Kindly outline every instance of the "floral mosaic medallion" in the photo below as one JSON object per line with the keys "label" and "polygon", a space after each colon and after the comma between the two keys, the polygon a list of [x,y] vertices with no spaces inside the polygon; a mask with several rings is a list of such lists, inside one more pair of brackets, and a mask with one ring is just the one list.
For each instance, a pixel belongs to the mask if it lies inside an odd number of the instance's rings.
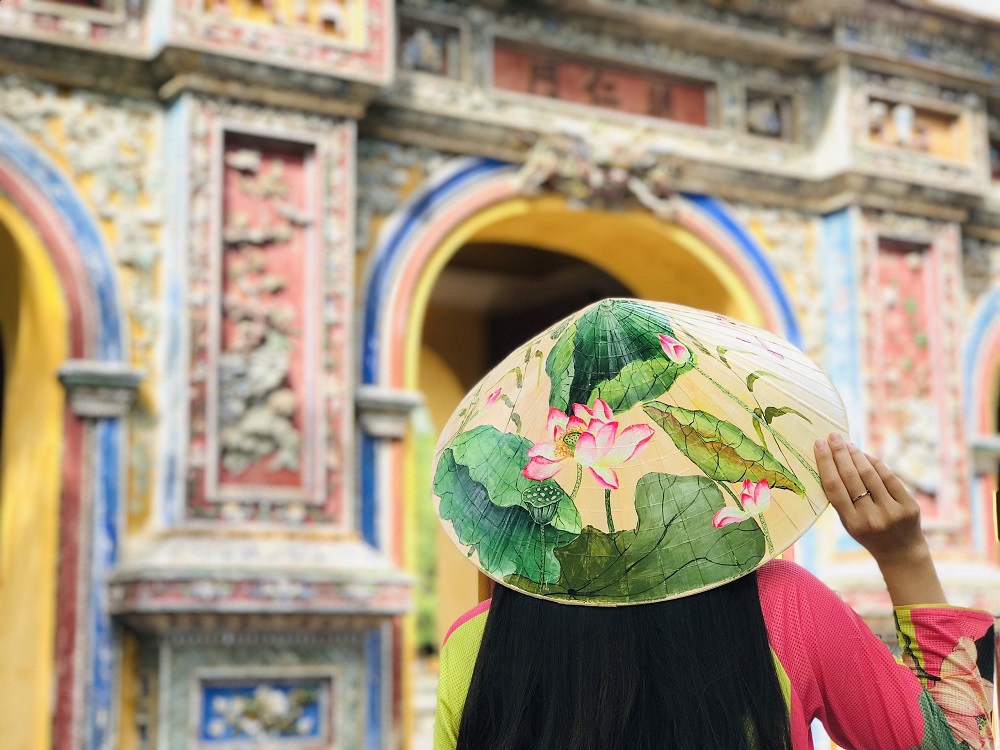
{"label": "floral mosaic medallion", "polygon": [[530,594],[576,604],[622,605],[670,599],[713,587],[747,573],[781,553],[810,527],[826,505],[813,457],[812,442],[833,430],[847,432],[844,404],[828,378],[794,346],[772,334],[716,314],[662,303],[610,298],[590,306],[529,341],[488,374],[462,402],[444,430],[436,450],[433,483],[439,515],[452,539],[479,568],[493,579]]}

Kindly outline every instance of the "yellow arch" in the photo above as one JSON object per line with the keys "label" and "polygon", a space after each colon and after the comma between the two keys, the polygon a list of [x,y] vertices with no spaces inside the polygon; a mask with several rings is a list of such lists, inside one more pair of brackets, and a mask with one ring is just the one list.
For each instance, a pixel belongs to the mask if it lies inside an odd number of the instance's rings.
{"label": "yellow arch", "polygon": [[[569,255],[591,264],[617,279],[637,297],[674,302],[713,310],[761,327],[768,319],[742,278],[708,243],[687,229],[661,220],[643,209],[618,212],[576,209],[560,197],[513,198],[480,211],[453,229],[440,243],[420,273],[412,299],[403,350],[403,388],[419,390],[422,353],[422,333],[430,298],[441,271],[463,245],[472,242],[524,245]],[[419,493],[415,483],[423,476],[416,465],[416,454],[412,439],[404,442],[402,499],[405,529],[412,529]],[[410,617],[404,629],[402,654],[412,654],[415,635],[414,618]],[[402,670],[402,694],[408,696],[413,680],[410,663],[404,659]],[[414,569],[414,546],[404,533],[403,557],[409,569]],[[407,706],[403,716],[404,737],[411,735],[412,717]]]}
{"label": "yellow arch", "polygon": [[68,355],[68,315],[59,278],[41,238],[16,207],[0,195],[0,334],[3,338],[6,392],[0,452],[0,673],[0,746],[14,750],[43,750],[51,746],[58,547],[58,529],[63,443],[64,393],[56,372]]}
{"label": "yellow arch", "polygon": [[438,247],[423,270],[414,293],[405,343],[404,366],[404,387],[414,389],[418,386],[421,334],[431,292],[443,268],[462,245],[472,241],[526,245],[569,255],[591,264],[619,280],[638,297],[704,307],[762,327],[767,318],[743,280],[710,245],[687,229],[662,221],[644,209],[618,212],[574,209],[561,197],[514,198],[479,212],[451,231]]}

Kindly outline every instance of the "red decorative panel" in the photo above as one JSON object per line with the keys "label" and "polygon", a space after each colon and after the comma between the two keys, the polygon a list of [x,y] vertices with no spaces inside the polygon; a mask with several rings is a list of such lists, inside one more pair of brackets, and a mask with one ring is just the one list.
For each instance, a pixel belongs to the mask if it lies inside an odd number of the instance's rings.
{"label": "red decorative panel", "polygon": [[543,53],[526,51],[506,46],[498,42],[494,48],[493,61],[493,84],[498,89],[550,98],[623,112],[660,118],[705,127],[710,123],[709,97],[714,85],[708,82],[686,81],[654,73],[642,72],[580,60],[556,57]]}
{"label": "red decorative panel", "polygon": [[316,328],[319,309],[316,285],[316,246],[313,230],[318,218],[310,207],[311,150],[295,149],[239,137],[226,137],[223,170],[223,247],[221,263],[221,306],[216,344],[218,357],[217,408],[213,409],[218,439],[211,465],[219,488],[265,486],[307,489],[313,456],[305,449],[309,425],[303,414],[317,389],[315,362],[307,363],[308,353],[316,351]]}
{"label": "red decorative panel", "polygon": [[350,399],[348,347],[351,273],[350,221],[353,130],[347,125],[316,121],[326,129],[313,134],[301,127],[313,120],[295,117],[290,137],[236,133],[206,111],[202,113],[193,150],[189,275],[191,331],[191,379],[190,446],[187,462],[187,508],[192,519],[305,524],[346,524],[343,456],[349,440]]}
{"label": "red decorative panel", "polygon": [[888,462],[913,491],[931,523],[965,533],[967,514],[959,509],[967,496],[965,459],[961,449],[963,435],[959,370],[960,344],[957,241],[954,228],[927,225],[926,242],[881,236],[873,229],[869,237],[861,279],[866,293],[865,321],[869,392],[868,447],[887,458]]}

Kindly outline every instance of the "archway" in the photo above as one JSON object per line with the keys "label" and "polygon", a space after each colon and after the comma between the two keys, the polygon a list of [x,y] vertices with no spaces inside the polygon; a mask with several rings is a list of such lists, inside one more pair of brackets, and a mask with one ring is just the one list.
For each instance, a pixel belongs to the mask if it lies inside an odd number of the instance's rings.
{"label": "archway", "polygon": [[[121,427],[119,418],[84,420],[72,412],[56,374],[67,359],[120,365],[127,345],[115,272],[98,225],[66,177],[23,135],[0,119],[0,261],[5,269],[0,292],[7,397],[4,416],[0,497],[0,605],[0,649],[18,660],[0,659],[0,692],[9,697],[0,708],[0,745],[14,747],[103,748],[112,730],[113,639],[105,581],[118,552],[118,507],[122,474]],[[27,542],[37,542],[14,574],[8,552]],[[13,603],[29,606],[29,614],[8,614]],[[29,640],[20,638],[34,625]],[[23,669],[31,663],[31,678]]]}
{"label": "archway", "polygon": [[[516,168],[492,160],[470,159],[456,161],[414,194],[384,225],[369,268],[364,305],[362,383],[379,386],[383,393],[399,392],[400,406],[413,400],[407,393],[419,391],[424,319],[442,269],[467,245],[481,243],[532,248],[567,255],[610,276],[636,296],[675,301],[713,309],[779,332],[797,344],[802,341],[791,301],[765,253],[722,203],[704,196],[687,195],[672,222],[665,222],[639,208],[619,211],[581,210],[556,196],[522,197]],[[362,533],[365,540],[411,570],[415,567],[412,527],[415,509],[427,482],[417,460],[421,453],[419,429],[403,442],[384,435],[364,434],[360,436]],[[414,681],[407,657],[403,659],[396,705],[404,737],[410,735],[410,712],[407,705]],[[413,625],[397,631],[399,653],[408,657],[416,651]],[[464,391],[462,378],[450,377],[454,400]],[[422,426],[427,435],[434,431],[426,423]],[[697,299],[689,293],[700,288]]]}
{"label": "archway", "polygon": [[966,343],[963,366],[966,402],[966,422],[974,450],[982,455],[979,461],[973,462],[974,472],[970,484],[973,492],[972,507],[976,515],[973,522],[973,542],[975,551],[985,557],[996,556],[1000,537],[1000,482],[997,465],[1000,454],[1000,288],[992,290],[979,304],[973,316]]}
{"label": "archway", "polygon": [[54,672],[56,581],[64,396],[56,375],[68,352],[66,321],[67,313],[53,266],[36,234],[8,203],[0,200],[0,305],[0,336],[3,340],[7,405],[0,428],[0,583],[0,647],[5,655],[0,662],[0,685],[11,686],[0,708],[0,727],[4,727],[4,741],[12,747],[48,747],[51,742],[51,717],[38,709],[47,705]]}

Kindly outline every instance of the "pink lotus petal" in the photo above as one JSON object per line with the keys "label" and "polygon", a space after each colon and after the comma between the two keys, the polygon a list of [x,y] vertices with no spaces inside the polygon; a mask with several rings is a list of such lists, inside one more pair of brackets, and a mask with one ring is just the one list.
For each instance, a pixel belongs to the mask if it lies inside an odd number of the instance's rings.
{"label": "pink lotus petal", "polygon": [[529,449],[527,454],[530,458],[539,457],[552,461],[562,460],[557,456],[555,443],[549,442],[542,442],[534,445]]}
{"label": "pink lotus petal", "polygon": [[551,439],[555,440],[557,436],[557,429],[565,430],[569,420],[569,416],[565,413],[553,407],[549,411],[547,419],[547,431]]}
{"label": "pink lotus petal", "polygon": [[755,514],[760,514],[769,508],[771,501],[771,492],[769,487],[765,482],[762,488],[760,487],[753,501],[754,511]]}
{"label": "pink lotus petal", "polygon": [[587,430],[592,434],[595,434],[597,446],[597,456],[604,456],[613,448],[617,440],[618,436],[617,432],[618,426],[618,422],[611,422],[606,424],[598,423],[599,428]]}
{"label": "pink lotus petal", "polygon": [[521,473],[526,478],[538,481],[543,481],[550,478],[560,471],[564,461],[552,461],[539,457],[532,457]]}
{"label": "pink lotus petal", "polygon": [[614,469],[600,464],[596,464],[588,467],[591,473],[604,488],[612,490],[618,489],[619,485],[617,474]]}
{"label": "pink lotus petal", "polygon": [[713,516],[712,523],[715,528],[720,528],[733,523],[738,523],[748,519],[748,515],[736,508],[728,507],[721,509]]}
{"label": "pink lotus petal", "polygon": [[575,416],[570,417],[566,426],[566,431],[577,431],[581,432],[586,431],[588,427],[588,423],[574,415]]}
{"label": "pink lotus petal", "polygon": [[589,424],[590,420],[594,417],[594,412],[584,404],[577,403],[573,405],[573,414],[577,417]]}
{"label": "pink lotus petal", "polygon": [[589,466],[598,460],[598,451],[596,438],[591,432],[585,432],[580,435],[575,448],[574,457],[578,463],[584,466]]}
{"label": "pink lotus petal", "polygon": [[613,412],[607,403],[602,399],[599,398],[594,401],[593,415],[605,422],[609,422],[613,420],[614,416]]}
{"label": "pink lotus petal", "polygon": [[690,353],[686,346],[677,340],[666,334],[659,334],[659,338],[663,351],[671,361],[678,363],[683,363],[689,359]]}
{"label": "pink lotus petal", "polygon": [[654,431],[649,425],[640,424],[630,426],[619,434],[614,446],[604,455],[602,462],[608,465],[617,466],[637,456],[645,447],[653,437]]}

